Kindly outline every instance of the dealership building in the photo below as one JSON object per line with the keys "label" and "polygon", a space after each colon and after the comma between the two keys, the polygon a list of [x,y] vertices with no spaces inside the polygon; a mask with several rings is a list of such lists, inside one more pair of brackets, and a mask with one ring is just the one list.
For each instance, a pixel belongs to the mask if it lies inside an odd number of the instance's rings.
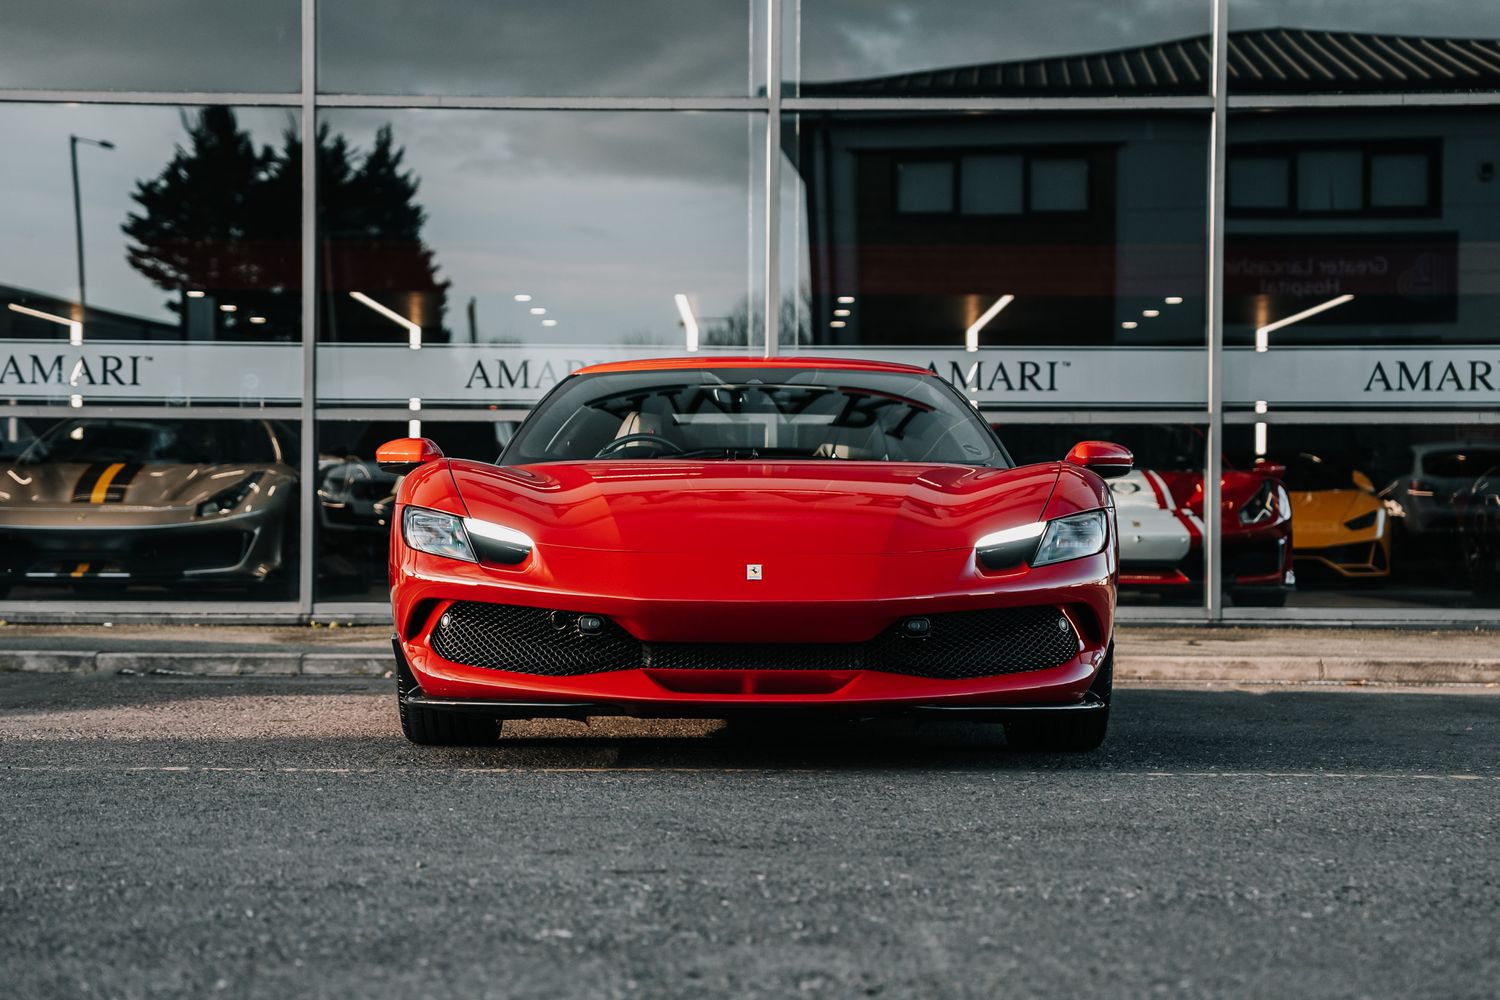
{"label": "dealership building", "polygon": [[[1500,623],[1500,5],[1444,0],[1381,5],[1345,0],[649,0],[630,4],[363,0],[153,0],[128,5],[9,0],[0,16],[0,127],[0,617],[371,618],[382,616],[393,479],[372,462],[379,442],[408,434],[432,437],[449,455],[493,461],[529,408],[570,371],[597,361],[694,354],[871,357],[928,366],[971,398],[1019,462],[1059,459],[1078,439],[1114,439],[1135,451],[1138,473],[1117,486],[1126,620]],[[1264,517],[1289,522],[1293,572],[1242,540]]]}

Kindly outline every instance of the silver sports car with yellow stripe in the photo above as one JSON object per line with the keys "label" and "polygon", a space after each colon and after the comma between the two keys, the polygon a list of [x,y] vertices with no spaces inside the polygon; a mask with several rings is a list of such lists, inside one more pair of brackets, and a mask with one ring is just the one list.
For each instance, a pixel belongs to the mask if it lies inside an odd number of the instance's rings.
{"label": "silver sports car with yellow stripe", "polygon": [[204,582],[251,583],[268,578],[282,565],[288,525],[296,509],[296,457],[286,452],[285,436],[265,420],[162,420],[77,418],[62,420],[41,434],[20,457],[0,466],[0,588],[24,584],[114,582]]}

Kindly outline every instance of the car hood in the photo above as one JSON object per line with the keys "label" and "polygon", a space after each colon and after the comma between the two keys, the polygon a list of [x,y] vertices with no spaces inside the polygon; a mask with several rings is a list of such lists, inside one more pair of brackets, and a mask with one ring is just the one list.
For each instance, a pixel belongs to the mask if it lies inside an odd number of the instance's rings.
{"label": "car hood", "polygon": [[110,508],[114,509],[143,508],[191,507],[243,481],[249,474],[275,472],[276,466],[233,464],[178,464],[96,463],[70,464],[8,465],[0,473],[0,494],[10,494],[2,501],[6,507],[19,510]]}
{"label": "car hood", "polygon": [[981,534],[1040,519],[1059,476],[1058,463],[999,469],[905,463],[816,462],[767,463],[663,461],[556,463],[526,467],[499,467],[454,460],[450,468],[468,515],[526,531],[540,544],[607,551],[701,553],[728,545],[757,552],[817,554],[918,552],[971,547]]}
{"label": "car hood", "polygon": [[1305,523],[1311,521],[1338,524],[1381,507],[1381,501],[1370,494],[1355,488],[1311,491],[1294,491],[1289,494],[1292,501],[1295,521]]}

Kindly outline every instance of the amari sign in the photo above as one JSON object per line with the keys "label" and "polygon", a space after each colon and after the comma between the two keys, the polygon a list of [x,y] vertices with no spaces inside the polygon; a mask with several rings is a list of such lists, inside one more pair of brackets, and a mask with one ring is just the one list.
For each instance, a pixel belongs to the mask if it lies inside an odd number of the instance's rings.
{"label": "amari sign", "polygon": [[[169,341],[104,341],[76,346],[0,340],[0,399],[80,403],[279,404],[300,402],[302,390],[302,346],[297,344],[239,344]],[[802,356],[849,355],[919,365],[946,379],[981,406],[1029,408],[1201,408],[1206,404],[1207,356],[1200,348],[1154,348],[929,350],[920,348],[876,350],[803,348]],[[1429,349],[1425,348],[1276,347],[1264,352],[1238,348],[1225,350],[1224,399],[1230,405],[1369,407],[1401,406],[1462,407],[1500,405],[1500,348]],[[317,349],[317,392],[319,405],[403,406],[415,396],[423,407],[451,405],[531,405],[571,372],[591,364],[671,355],[670,347],[428,345],[414,351],[405,345],[329,344]]]}
{"label": "amari sign", "polygon": [[[1207,363],[1204,351],[1148,348],[1089,350],[866,350],[843,348],[836,350],[799,349],[795,354],[863,357],[922,366],[947,379],[980,404],[1077,407],[1082,405],[1203,406]],[[670,346],[538,348],[441,345],[414,350],[398,345],[329,345],[318,352],[318,386],[322,401],[373,403],[419,397],[423,405],[465,403],[534,404],[562,378],[583,366],[612,361],[673,355]]]}
{"label": "amari sign", "polygon": [[1493,406],[1500,402],[1500,348],[1385,348],[1313,347],[1274,349],[1262,353],[1247,349],[1226,350],[1225,375],[1225,399],[1233,404],[1263,401],[1282,405],[1370,407],[1419,405],[1433,407]]}
{"label": "amari sign", "polygon": [[75,345],[59,342],[0,340],[0,399],[23,401],[77,401],[85,403],[297,403],[301,396],[301,348],[294,344],[240,344],[170,341],[98,341]]}

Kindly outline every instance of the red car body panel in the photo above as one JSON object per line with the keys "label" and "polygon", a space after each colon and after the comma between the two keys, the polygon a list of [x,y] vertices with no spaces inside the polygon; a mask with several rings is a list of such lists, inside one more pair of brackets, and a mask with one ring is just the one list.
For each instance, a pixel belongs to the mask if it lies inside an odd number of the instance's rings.
{"label": "red car body panel", "polygon": [[[914,463],[813,460],[782,461],[598,460],[507,467],[445,459],[423,465],[405,478],[398,491],[391,546],[392,603],[400,649],[425,696],[444,698],[604,704],[634,714],[689,714],[733,706],[1056,705],[1080,702],[1102,667],[1113,637],[1118,548],[1113,537],[1098,555],[1036,568],[989,572],[977,562],[973,543],[988,532],[1113,505],[1104,481],[1084,468],[1060,462],[1005,469]],[[458,601],[478,601],[605,616],[643,643],[859,643],[910,616],[1041,604],[1061,610],[1079,636],[1077,656],[1058,667],[963,680],[910,676],[873,670],[625,670],[557,677],[465,665],[444,659],[433,650],[431,634],[444,609]],[[412,550],[402,538],[402,510],[411,505],[502,524],[531,536],[536,545],[524,561],[511,567],[463,562]],[[585,371],[696,367],[842,367],[922,372],[926,370],[869,362],[696,358],[599,366]],[[763,566],[762,578],[747,581],[747,562]]]}

